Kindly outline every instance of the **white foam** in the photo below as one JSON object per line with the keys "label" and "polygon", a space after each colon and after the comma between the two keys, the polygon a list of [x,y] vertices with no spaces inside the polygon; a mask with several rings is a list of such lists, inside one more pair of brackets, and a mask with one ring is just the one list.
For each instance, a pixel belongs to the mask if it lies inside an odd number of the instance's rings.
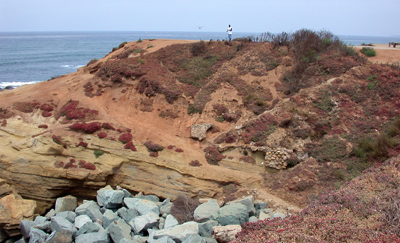
{"label": "white foam", "polygon": [[42,81],[31,81],[29,82],[0,82],[0,88],[3,89],[8,86],[10,86],[14,88],[24,85],[28,84],[32,84],[37,83]]}
{"label": "white foam", "polygon": [[73,69],[77,69],[86,65],[62,65],[59,67]]}

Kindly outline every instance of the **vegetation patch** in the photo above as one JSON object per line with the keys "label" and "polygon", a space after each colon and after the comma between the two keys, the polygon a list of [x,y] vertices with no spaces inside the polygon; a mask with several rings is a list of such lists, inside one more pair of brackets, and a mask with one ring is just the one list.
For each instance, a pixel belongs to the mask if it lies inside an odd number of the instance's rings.
{"label": "vegetation patch", "polygon": [[154,152],[162,151],[164,148],[164,147],[158,144],[152,142],[152,141],[148,141],[144,143],[144,144],[149,151]]}
{"label": "vegetation patch", "polygon": [[206,161],[210,164],[213,165],[219,165],[219,161],[220,161],[226,157],[219,152],[217,147],[213,146],[210,146],[204,149]]}

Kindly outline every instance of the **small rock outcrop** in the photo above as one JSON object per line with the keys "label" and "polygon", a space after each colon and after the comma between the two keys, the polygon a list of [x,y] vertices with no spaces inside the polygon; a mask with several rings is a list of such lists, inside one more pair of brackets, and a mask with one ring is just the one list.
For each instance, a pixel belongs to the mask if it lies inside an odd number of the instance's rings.
{"label": "small rock outcrop", "polygon": [[207,130],[214,126],[210,123],[205,123],[203,124],[198,124],[191,126],[191,137],[197,139],[201,141],[202,140],[206,138],[206,136]]}

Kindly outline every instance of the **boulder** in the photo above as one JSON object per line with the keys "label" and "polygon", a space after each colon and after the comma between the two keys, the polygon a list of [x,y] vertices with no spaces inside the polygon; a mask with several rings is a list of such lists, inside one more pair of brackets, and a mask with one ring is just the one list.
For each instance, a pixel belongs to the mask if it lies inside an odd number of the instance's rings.
{"label": "boulder", "polygon": [[32,228],[29,234],[29,243],[38,243],[45,242],[45,239],[46,241],[48,235],[43,231],[39,229],[33,228]]}
{"label": "boulder", "polygon": [[20,234],[19,226],[21,220],[33,220],[34,216],[34,212],[36,208],[36,202],[32,200],[27,200],[23,199],[18,195],[10,194],[0,199],[0,224],[6,233],[10,236],[12,236]]}
{"label": "boulder", "polygon": [[160,211],[160,213],[161,215],[166,214],[170,214],[171,209],[172,205],[172,203],[168,197],[167,199],[165,199],[159,207]]}
{"label": "boulder", "polygon": [[219,226],[218,222],[214,220],[210,220],[202,223],[199,223],[199,235],[203,237],[212,237],[212,228],[215,226]]}
{"label": "boulder", "polygon": [[213,238],[222,243],[226,243],[234,240],[237,233],[241,231],[241,229],[242,229],[240,225],[229,225],[225,226],[217,226],[213,227]]}
{"label": "boulder", "polygon": [[96,202],[91,200],[84,200],[82,204],[80,205],[74,210],[77,215],[82,215],[86,214],[86,211],[88,207],[94,207],[98,206]]}
{"label": "boulder", "polygon": [[135,234],[140,234],[141,232],[150,228],[156,227],[158,224],[159,218],[160,220],[159,215],[153,212],[148,212],[150,213],[133,218],[129,223],[129,224],[132,228]]}
{"label": "boulder", "polygon": [[[102,218],[103,227],[106,228],[114,221],[119,219],[118,215],[117,213],[112,211],[108,209],[103,213]],[[124,218],[126,222],[126,220],[124,217],[123,220]],[[128,220],[127,222],[129,222]]]}
{"label": "boulder", "polygon": [[207,130],[214,126],[210,123],[203,123],[205,124],[200,124],[192,125],[191,128],[191,137],[197,139],[201,141],[202,140],[206,138],[206,134]]}
{"label": "boulder", "polygon": [[135,197],[135,198],[144,199],[155,202],[160,202],[160,200],[158,196],[154,195],[138,195],[136,196]]}
{"label": "boulder", "polygon": [[181,242],[189,235],[194,234],[198,234],[199,232],[198,227],[198,223],[191,221],[190,221],[174,227],[168,229],[158,230],[159,231],[149,230],[149,242],[155,242],[152,240],[156,240],[165,237],[171,238],[173,241],[177,242]]}
{"label": "boulder", "polygon": [[50,227],[52,231],[61,232],[65,231],[66,232],[71,232],[71,235],[76,232],[76,229],[72,223],[63,217],[55,216],[51,218],[51,222]]}
{"label": "boulder", "polygon": [[242,225],[246,222],[248,221],[249,217],[248,210],[247,206],[244,205],[239,203],[231,203],[233,204],[226,205],[221,208],[217,212],[212,215],[212,218],[216,220],[219,224],[223,226],[230,225]]}
{"label": "boulder", "polygon": [[200,235],[196,234],[192,234],[194,235],[190,235],[185,238],[182,243],[207,243],[205,239],[203,239]]}
{"label": "boulder", "polygon": [[47,237],[46,242],[47,243],[71,243],[72,241],[72,233],[68,231],[54,231]]}
{"label": "boulder", "polygon": [[69,195],[64,197],[58,198],[56,199],[55,208],[55,210],[56,214],[60,212],[67,211],[73,211],[76,209],[77,205],[77,198],[73,196]]}
{"label": "boulder", "polygon": [[122,190],[113,190],[110,185],[97,191],[97,201],[98,205],[109,209],[112,208],[119,208],[122,204],[125,194]]}
{"label": "boulder", "polygon": [[134,209],[128,209],[125,207],[121,207],[123,208],[118,209],[118,211],[116,212],[119,217],[123,218],[126,222],[130,222],[132,219],[133,218],[139,216],[139,213]]}
{"label": "boulder", "polygon": [[131,228],[123,219],[119,219],[119,220],[112,222],[107,228],[111,238],[112,238],[113,242],[118,242],[122,239],[127,238],[127,239],[131,239],[131,234],[130,236]]}
{"label": "boulder", "polygon": [[29,237],[30,232],[33,227],[34,226],[38,224],[38,223],[33,221],[27,220],[21,220],[19,224],[20,229],[22,234],[25,239],[28,239]]}
{"label": "boulder", "polygon": [[245,205],[247,207],[249,215],[252,216],[254,216],[256,211],[254,204],[254,197],[251,195],[243,198],[228,202],[225,204],[227,205],[235,203],[239,203]]}
{"label": "boulder", "polygon": [[150,212],[153,212],[157,214],[158,216],[160,213],[159,208],[155,202],[147,200],[148,199],[132,198],[125,198],[124,201],[125,205],[130,209],[135,209],[139,214],[140,215],[144,215]]}
{"label": "boulder", "polygon": [[72,223],[76,222],[75,221],[76,215],[76,213],[72,211],[64,211],[62,212],[56,213],[56,216],[65,218],[66,219]]}
{"label": "boulder", "polygon": [[211,199],[207,202],[202,204],[197,207],[194,212],[194,219],[198,222],[204,221],[210,219],[213,213],[217,212],[220,208],[220,207],[217,200],[215,199]]}
{"label": "boulder", "polygon": [[103,230],[100,230],[100,231],[92,233],[83,234],[79,235],[75,238],[75,243],[108,243],[110,242],[109,237],[107,231]]}
{"label": "boulder", "polygon": [[88,222],[92,222],[92,221],[89,216],[85,215],[80,215],[76,217],[74,222],[74,226],[78,229],[80,229],[82,226]]}
{"label": "boulder", "polygon": [[78,236],[83,234],[94,233],[98,232],[102,230],[104,230],[102,226],[100,224],[91,222],[87,222],[80,228],[76,234]]}
{"label": "boulder", "polygon": [[178,225],[179,225],[179,223],[177,219],[172,215],[168,214],[166,218],[165,219],[164,225],[163,229],[166,229],[174,227]]}

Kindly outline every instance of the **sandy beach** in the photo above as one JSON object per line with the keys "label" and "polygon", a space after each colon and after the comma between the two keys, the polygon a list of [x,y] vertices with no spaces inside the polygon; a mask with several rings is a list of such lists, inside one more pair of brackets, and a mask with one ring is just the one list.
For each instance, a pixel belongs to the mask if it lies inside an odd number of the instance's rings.
{"label": "sandy beach", "polygon": [[385,64],[388,63],[390,64],[395,63],[400,63],[400,46],[396,46],[396,48],[395,49],[392,45],[390,48],[388,44],[374,44],[371,46],[355,46],[355,48],[360,50],[364,47],[370,47],[376,50],[376,56],[374,57],[369,57],[368,60],[373,63]]}

